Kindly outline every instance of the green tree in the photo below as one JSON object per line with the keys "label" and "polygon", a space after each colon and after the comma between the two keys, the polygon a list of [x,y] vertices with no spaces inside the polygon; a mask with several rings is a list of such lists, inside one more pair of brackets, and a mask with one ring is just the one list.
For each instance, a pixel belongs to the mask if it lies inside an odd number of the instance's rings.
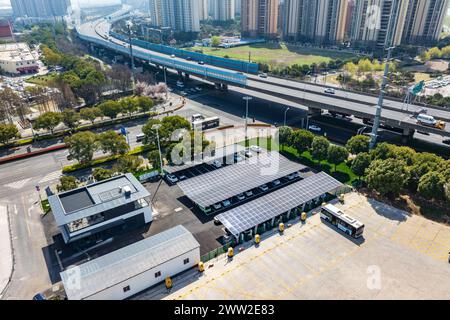
{"label": "green tree", "polygon": [[153,108],[154,104],[153,100],[151,98],[144,96],[140,96],[135,98],[136,99],[139,110],[143,112],[147,112],[151,110]]}
{"label": "green tree", "polygon": [[39,129],[45,129],[50,130],[53,135],[53,133],[55,128],[62,122],[63,118],[61,113],[53,112],[46,112],[38,117],[35,121],[34,128]]}
{"label": "green tree", "polygon": [[109,179],[113,176],[113,171],[108,169],[102,168],[95,168],[92,173],[93,177],[96,181],[101,181]]}
{"label": "green tree", "polygon": [[18,131],[17,127],[13,124],[1,124],[0,122],[0,143],[2,144],[6,144],[12,139],[20,137],[19,131]]}
{"label": "green tree", "polygon": [[69,150],[68,160],[76,159],[81,163],[89,163],[93,158],[94,153],[98,150],[98,143],[95,134],[89,131],[80,132],[73,135],[65,138],[65,142],[68,146]]}
{"label": "green tree", "polygon": [[122,107],[120,103],[115,101],[110,100],[102,103],[98,106],[104,116],[106,116],[112,119],[115,119],[118,115],[118,114],[122,112]]}
{"label": "green tree", "polygon": [[80,110],[80,113],[81,119],[89,121],[91,121],[92,124],[94,124],[95,120],[98,118],[103,116],[103,114],[100,108],[96,107],[92,107],[90,108],[84,108]]}
{"label": "green tree", "polygon": [[336,171],[336,167],[340,164],[347,160],[349,156],[349,154],[348,150],[344,147],[333,145],[331,145],[328,150],[328,152],[327,159],[329,163],[334,164],[334,171]]}
{"label": "green tree", "polygon": [[293,132],[291,136],[291,143],[288,144],[292,146],[293,146],[299,154],[301,154],[306,151],[310,149],[313,141],[314,139],[314,134],[306,130],[298,130]]}
{"label": "green tree", "polygon": [[393,153],[393,149],[396,147],[394,145],[384,142],[377,145],[376,148],[371,151],[370,154],[373,160],[385,160],[389,158]]}
{"label": "green tree", "polygon": [[157,150],[153,150],[148,153],[148,158],[149,162],[155,170],[160,170],[160,160],[159,151]]}
{"label": "green tree", "polygon": [[355,154],[356,155],[362,152],[368,152],[369,148],[370,138],[364,135],[358,135],[354,136],[347,142],[346,147],[351,154]]}
{"label": "green tree", "polygon": [[149,145],[156,145],[157,143],[157,133],[155,129],[154,128],[155,125],[161,125],[161,121],[157,119],[151,119],[143,126],[142,131],[145,135],[144,144]]}
{"label": "green tree", "polygon": [[445,191],[446,184],[446,180],[443,174],[435,171],[431,171],[423,176],[420,180],[418,186],[418,193],[425,198],[430,199],[442,200],[446,198],[446,189]]}
{"label": "green tree", "polygon": [[366,168],[367,169],[370,165],[372,160],[371,159],[370,155],[366,152],[361,152],[363,153],[359,153],[353,161],[351,166],[351,170],[358,176],[361,178],[361,177],[365,175]]}
{"label": "green tree", "polygon": [[287,126],[283,126],[278,129],[278,133],[279,143],[281,146],[287,146],[291,140],[291,136],[293,132],[292,128]]}
{"label": "green tree", "polygon": [[161,122],[162,125],[160,129],[160,138],[163,140],[167,141],[171,140],[173,134],[178,130],[182,130],[184,129],[190,131],[191,129],[191,123],[183,117],[177,115],[175,116],[168,116],[164,118]]}
{"label": "green tree", "polygon": [[75,129],[78,125],[78,123],[80,119],[80,114],[75,111],[76,110],[70,109],[65,109],[62,113],[62,121],[67,127],[71,129]]}
{"label": "green tree", "polygon": [[130,116],[133,113],[137,111],[139,107],[137,99],[132,97],[127,97],[120,100],[120,104],[121,106],[122,112],[126,113]]}
{"label": "green tree", "polygon": [[322,161],[327,159],[328,154],[328,150],[330,146],[330,143],[327,138],[321,136],[317,136],[316,138],[315,136],[311,146],[311,154],[313,158],[319,161],[320,165]]}
{"label": "green tree", "polygon": [[376,190],[381,194],[384,195],[390,194],[397,195],[406,184],[409,177],[409,172],[407,171],[405,162],[397,159],[389,159],[385,160],[374,160],[366,171],[366,178],[369,188]]}
{"label": "green tree", "polygon": [[211,37],[211,46],[214,47],[218,47],[221,43],[221,38],[218,36],[215,36]]}
{"label": "green tree", "polygon": [[64,192],[76,189],[77,187],[78,189],[78,182],[76,178],[72,176],[62,176],[60,179],[60,183],[57,187],[58,192]]}
{"label": "green tree", "polygon": [[113,155],[123,155],[129,151],[129,146],[124,136],[112,130],[100,134],[97,139],[99,144],[100,149],[105,153],[109,153]]}
{"label": "green tree", "polygon": [[143,160],[142,158],[138,156],[133,156],[127,155],[118,159],[117,163],[115,167],[115,171],[123,173],[135,173],[139,171],[139,169],[143,164]]}
{"label": "green tree", "polygon": [[426,174],[432,171],[436,171],[440,168],[442,163],[445,161],[440,157],[434,154],[428,153],[416,153],[413,160],[413,165],[409,167],[410,175],[408,184],[409,188],[413,191],[417,190],[420,179]]}

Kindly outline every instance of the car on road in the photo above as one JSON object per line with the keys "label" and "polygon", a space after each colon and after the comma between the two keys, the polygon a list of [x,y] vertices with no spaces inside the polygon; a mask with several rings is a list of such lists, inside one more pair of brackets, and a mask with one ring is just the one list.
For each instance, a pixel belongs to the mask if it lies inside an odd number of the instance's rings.
{"label": "car on road", "polygon": [[432,126],[432,127],[436,126],[437,122],[435,118],[432,116],[424,114],[419,114],[417,117],[417,122],[420,124],[427,126]]}
{"label": "car on road", "polygon": [[265,192],[269,190],[269,187],[267,185],[263,185],[258,188],[263,192]]}
{"label": "car on road", "polygon": [[289,175],[288,174],[287,179],[291,181],[299,177],[299,174],[298,173],[294,173]]}
{"label": "car on road", "polygon": [[317,132],[321,132],[322,130],[321,128],[315,125],[311,125],[310,127],[309,125],[309,130],[312,131]]}
{"label": "car on road", "polygon": [[246,197],[252,197],[253,196],[253,192],[250,190],[251,191],[247,191],[244,193]]}
{"label": "car on road", "polygon": [[231,201],[229,200],[226,200],[222,201],[222,204],[224,208],[229,207],[231,205]]}
{"label": "car on road", "polygon": [[213,205],[213,208],[216,210],[220,210],[222,207],[223,206],[219,203],[217,203]]}
{"label": "car on road", "polygon": [[177,177],[175,175],[171,174],[167,174],[166,177],[166,178],[170,183],[174,184],[179,181]]}
{"label": "car on road", "polygon": [[198,64],[200,65],[204,65],[205,64],[204,61],[199,61]]}
{"label": "car on road", "polygon": [[335,94],[336,93],[334,89],[330,88],[326,88],[324,91],[325,93],[330,94]]}
{"label": "car on road", "polygon": [[258,146],[252,146],[251,145],[250,150],[256,153],[260,153],[262,152],[262,148]]}
{"label": "car on road", "polygon": [[214,160],[212,164],[215,168],[220,168],[222,167],[222,163],[218,160]]}
{"label": "car on road", "polygon": [[259,76],[261,78],[267,78],[268,77],[266,73],[260,73]]}
{"label": "car on road", "polygon": [[185,97],[186,95],[187,97],[188,93],[184,91],[182,91],[181,90],[180,95]]}
{"label": "car on road", "polygon": [[188,61],[192,61],[192,58],[191,57],[187,57],[186,60]]}
{"label": "car on road", "polygon": [[236,154],[234,157],[235,162],[240,162],[244,160],[242,157]]}
{"label": "car on road", "polygon": [[244,156],[248,158],[252,157],[253,155],[251,151],[247,150],[244,152]]}
{"label": "car on road", "polygon": [[175,58],[176,57],[173,53],[171,56],[171,58]]}
{"label": "car on road", "polygon": [[47,300],[45,296],[41,293],[36,294],[33,298],[33,300]]}
{"label": "car on road", "polygon": [[242,192],[241,194],[239,194],[235,197],[240,201],[246,200],[245,199],[246,197],[245,196]]}

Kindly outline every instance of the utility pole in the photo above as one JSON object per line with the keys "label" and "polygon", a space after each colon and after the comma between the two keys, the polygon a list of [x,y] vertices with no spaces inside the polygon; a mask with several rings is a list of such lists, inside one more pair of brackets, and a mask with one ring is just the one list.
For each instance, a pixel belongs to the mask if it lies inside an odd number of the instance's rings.
{"label": "utility pole", "polygon": [[154,130],[156,130],[157,138],[158,149],[159,153],[160,163],[160,172],[162,177],[164,176],[163,165],[161,149],[160,144],[159,134],[159,130],[161,126],[161,125],[156,124],[152,126],[153,131]]}
{"label": "utility pole", "polygon": [[131,59],[132,78],[132,85],[133,91],[135,88],[136,81],[135,74],[135,66],[133,53],[132,42],[132,33],[131,29],[132,25],[131,21],[128,21],[126,25],[127,25],[129,38],[130,60]]}
{"label": "utility pole", "polygon": [[248,115],[249,105],[249,101],[253,99],[253,98],[249,96],[246,96],[242,98],[246,101],[246,108],[245,125],[245,142],[247,145],[248,133]]}
{"label": "utility pole", "polygon": [[393,40],[394,36],[394,25],[393,21],[397,21],[398,13],[398,0],[394,0],[392,8],[395,12],[392,17],[390,25],[389,24],[385,47],[387,47],[388,52],[386,62],[381,88],[379,96],[377,108],[371,135],[370,150],[374,149],[377,143],[378,131],[380,126],[384,97],[386,88],[388,81],[390,62],[392,60],[392,56],[394,48]]}
{"label": "utility pole", "polygon": [[287,107],[286,111],[285,109],[284,120],[284,126],[286,126],[287,118],[287,113],[290,109],[290,107]]}

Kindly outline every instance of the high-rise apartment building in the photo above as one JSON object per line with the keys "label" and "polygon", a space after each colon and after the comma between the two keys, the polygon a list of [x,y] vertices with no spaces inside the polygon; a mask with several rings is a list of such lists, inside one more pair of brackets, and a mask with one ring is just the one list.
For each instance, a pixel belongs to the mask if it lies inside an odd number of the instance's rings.
{"label": "high-rise apartment building", "polygon": [[234,20],[235,18],[235,0],[212,0],[211,4],[212,6],[212,16],[213,20],[220,21],[225,21]]}
{"label": "high-rise apartment building", "polygon": [[283,38],[289,41],[305,41],[319,44],[336,43],[344,41],[346,32],[346,28],[349,4],[349,0],[317,0],[313,1],[307,0],[285,0],[284,5]]}
{"label": "high-rise apartment building", "polygon": [[406,17],[406,21],[404,30],[402,43],[409,44],[421,44],[428,45],[432,44],[438,40],[441,34],[445,17],[447,13],[447,9],[449,5],[449,0],[409,0],[409,5]]}
{"label": "high-rise apartment building", "polygon": [[276,38],[278,35],[278,18],[279,0],[241,0],[241,16],[242,32],[244,36],[248,36],[255,37],[259,36],[267,38]]}
{"label": "high-rise apartment building", "polygon": [[26,17],[29,18],[38,18],[46,19],[44,18],[62,17],[68,15],[68,9],[70,6],[70,0],[11,0],[11,4],[13,11],[15,17],[22,18]]}
{"label": "high-rise apartment building", "polygon": [[401,45],[408,8],[409,0],[356,0],[351,26],[350,35],[351,41],[353,45],[369,48],[382,48],[386,46],[388,38],[388,31],[391,26],[393,31],[392,38],[392,45]]}
{"label": "high-rise apartment building", "polygon": [[200,5],[198,0],[149,0],[150,19],[153,27],[171,27],[174,31],[191,32],[200,32]]}
{"label": "high-rise apartment building", "polygon": [[208,4],[208,0],[198,0],[199,2],[199,19],[202,20],[207,20],[209,17]]}

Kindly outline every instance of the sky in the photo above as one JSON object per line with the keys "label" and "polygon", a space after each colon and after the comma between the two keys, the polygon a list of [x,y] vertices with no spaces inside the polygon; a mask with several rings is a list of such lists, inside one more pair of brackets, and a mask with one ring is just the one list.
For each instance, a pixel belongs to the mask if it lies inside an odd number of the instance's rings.
{"label": "sky", "polygon": [[[94,0],[95,4],[98,5],[116,4],[121,2],[121,0]],[[91,5],[93,1],[91,0],[70,0],[74,2],[80,2],[78,3],[82,6]],[[10,7],[10,0],[0,0],[0,7]]]}

